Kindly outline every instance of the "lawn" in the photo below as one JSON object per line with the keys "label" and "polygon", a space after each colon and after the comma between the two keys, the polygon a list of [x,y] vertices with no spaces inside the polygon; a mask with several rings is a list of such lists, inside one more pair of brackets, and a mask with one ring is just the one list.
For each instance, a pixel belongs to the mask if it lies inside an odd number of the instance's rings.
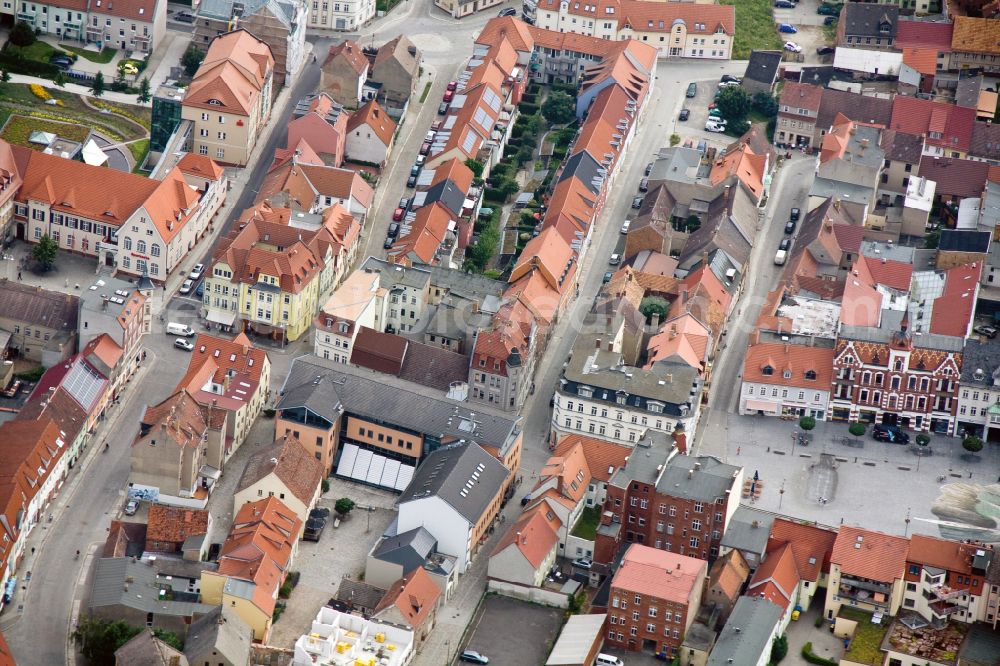
{"label": "lawn", "polygon": [[41,100],[34,96],[27,85],[10,83],[0,86],[0,117],[6,114],[36,115],[49,120],[62,120],[92,127],[112,140],[119,141],[126,141],[148,137],[148,133],[128,120],[132,119],[149,128],[151,113],[149,108],[96,100],[95,105],[108,107],[113,113],[99,113],[85,105],[80,96],[65,91],[55,86],[45,88],[51,97],[62,102],[62,106],[47,105]]}
{"label": "lawn", "polygon": [[37,40],[31,45],[27,47],[20,47],[9,44],[6,50],[9,53],[15,53],[19,54],[25,59],[38,61],[39,62],[48,63],[51,56],[62,52],[60,50],[41,40]]}
{"label": "lawn", "polygon": [[149,145],[150,143],[148,139],[145,139],[130,143],[129,142],[128,147],[135,161],[135,167],[133,172],[141,172],[140,168],[149,150]]}
{"label": "lawn", "polygon": [[73,53],[89,61],[100,64],[105,64],[110,62],[116,54],[118,50],[111,48],[105,48],[98,52],[88,49],[68,45],[60,44],[60,48]]}
{"label": "lawn", "polygon": [[857,622],[857,627],[849,648],[845,652],[843,658],[853,662],[877,666],[883,663],[884,656],[880,647],[892,618],[883,618],[882,623],[876,625],[871,622],[872,615],[868,613],[842,605],[838,616]]}
{"label": "lawn", "polygon": [[597,528],[599,523],[600,513],[598,509],[594,507],[585,507],[572,531],[572,535],[584,539],[592,541],[595,540]]}
{"label": "lawn", "polygon": [[44,119],[12,114],[0,137],[12,144],[24,146],[38,150],[42,150],[41,146],[29,143],[28,139],[33,131],[38,130],[54,133],[63,138],[81,143],[86,140],[90,132],[90,128],[80,125],[58,122]]}
{"label": "lawn", "polygon": [[752,50],[781,50],[784,41],[778,34],[772,11],[773,0],[720,0],[720,4],[727,5],[732,5],[736,7],[736,34],[734,40],[732,59],[737,60],[748,59]]}

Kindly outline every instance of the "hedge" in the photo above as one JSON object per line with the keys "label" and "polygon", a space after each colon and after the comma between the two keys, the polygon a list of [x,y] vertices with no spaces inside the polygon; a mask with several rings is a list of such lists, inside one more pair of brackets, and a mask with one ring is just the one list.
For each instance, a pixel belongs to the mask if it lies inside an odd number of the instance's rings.
{"label": "hedge", "polygon": [[3,69],[12,74],[21,74],[33,76],[37,76],[43,78],[54,79],[60,71],[55,65],[48,63],[25,59],[11,54],[7,52],[0,52],[0,69]]}
{"label": "hedge", "polygon": [[492,202],[503,204],[506,200],[506,197],[502,191],[498,189],[489,187],[484,189],[483,195],[485,200]]}
{"label": "hedge", "polygon": [[519,105],[519,110],[522,114],[531,115],[536,114],[539,110],[539,105],[526,102],[522,101]]}
{"label": "hedge", "polygon": [[808,642],[804,644],[801,652],[803,657],[807,662],[821,666],[838,666],[838,662],[818,656],[812,650],[812,642]]}

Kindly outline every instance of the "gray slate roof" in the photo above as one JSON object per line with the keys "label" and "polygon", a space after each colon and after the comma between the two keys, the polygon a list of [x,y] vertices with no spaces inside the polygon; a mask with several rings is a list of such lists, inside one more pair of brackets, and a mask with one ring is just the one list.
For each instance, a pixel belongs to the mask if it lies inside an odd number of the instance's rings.
{"label": "gray slate roof", "polygon": [[[208,614],[213,609],[213,605],[187,601],[160,601],[158,597],[160,583],[157,579],[157,568],[142,562],[136,562],[126,556],[119,558],[104,558],[97,560],[94,571],[90,600],[90,608],[123,605],[143,612],[180,617]],[[131,577],[133,582],[126,585],[127,577]]]}
{"label": "gray slate roof", "polygon": [[138,634],[114,652],[116,664],[141,664],[145,666],[188,666],[188,661],[185,655],[154,636],[152,628],[143,628]]}
{"label": "gray slate roof", "polygon": [[5,318],[21,322],[29,325],[47,327],[55,330],[76,331],[80,299],[76,296],[34,287],[6,280],[0,283],[0,310]]}
{"label": "gray slate roof", "polygon": [[741,505],[736,510],[722,538],[720,545],[725,547],[756,554],[761,556],[765,552],[773,523],[775,518],[774,514]]}
{"label": "gray slate roof", "polygon": [[431,533],[422,526],[394,536],[384,537],[377,545],[371,554],[374,558],[402,566],[404,575],[423,565],[429,555],[436,549],[437,541]]}
{"label": "gray slate roof", "polygon": [[[897,31],[897,26],[899,15],[899,7],[892,5],[871,4],[856,2],[847,2],[842,21],[845,25],[844,35],[884,38],[888,37],[895,38]],[[889,28],[887,32],[882,32],[880,28],[883,23],[887,23]]]}
{"label": "gray slate roof", "polygon": [[433,452],[418,466],[410,483],[397,502],[398,505],[432,496],[436,496],[451,506],[471,524],[475,525],[502,487],[511,471],[476,443],[444,447]]}
{"label": "gray slate roof", "polygon": [[185,641],[185,654],[192,663],[200,663],[208,660],[213,649],[233,664],[244,664],[248,662],[251,648],[252,630],[233,609],[219,606],[193,623],[189,628]]}
{"label": "gray slate roof", "polygon": [[406,267],[392,263],[370,256],[361,265],[362,270],[379,273],[380,277],[380,286],[387,289],[391,289],[399,285],[412,288],[421,289],[426,288],[430,280],[430,271],[425,267]]}
{"label": "gray slate roof", "polygon": [[389,423],[438,438],[444,443],[473,441],[492,446],[504,451],[513,444],[522,427],[521,420],[480,405],[471,410],[466,403],[426,395],[426,389],[392,376],[312,356],[302,356],[294,360],[284,384],[279,409],[303,406],[333,421],[337,406],[343,406],[343,411]]}
{"label": "gray slate roof", "polygon": [[754,50],[751,53],[744,76],[744,80],[748,79],[762,83],[770,86],[774,84],[779,65],[781,62],[783,55],[782,51],[774,51]]}
{"label": "gray slate roof", "polygon": [[336,599],[355,608],[373,610],[381,601],[386,594],[386,590],[364,582],[344,577],[337,591]]}
{"label": "gray slate roof", "polygon": [[1000,380],[1000,340],[989,340],[982,342],[977,339],[970,339],[966,341],[964,349],[961,376],[961,386],[973,386],[983,388],[994,388],[994,373],[998,374]]}
{"label": "gray slate roof", "polygon": [[760,660],[760,656],[771,649],[771,637],[782,614],[781,608],[764,598],[743,596],[739,598],[708,659],[707,666],[728,666],[732,664],[754,664]]}
{"label": "gray slate roof", "polygon": [[[291,3],[278,0],[245,0],[241,3],[244,7],[242,17],[249,17],[261,10],[266,5],[276,17],[283,20],[289,26],[296,12]],[[198,10],[198,16],[224,20],[228,21],[233,15],[234,0],[202,0]]]}

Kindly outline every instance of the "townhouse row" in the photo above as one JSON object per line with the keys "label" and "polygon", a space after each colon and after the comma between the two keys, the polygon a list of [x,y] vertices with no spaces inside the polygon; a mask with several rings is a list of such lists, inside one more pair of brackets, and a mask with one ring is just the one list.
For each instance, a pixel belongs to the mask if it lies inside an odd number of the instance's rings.
{"label": "townhouse row", "polygon": [[9,22],[25,22],[41,34],[53,35],[60,41],[90,44],[149,55],[159,46],[165,36],[167,28],[167,0],[140,0],[133,2],[115,2],[111,0],[56,0],[51,2],[39,0],[7,0],[0,5],[0,16],[5,16]]}

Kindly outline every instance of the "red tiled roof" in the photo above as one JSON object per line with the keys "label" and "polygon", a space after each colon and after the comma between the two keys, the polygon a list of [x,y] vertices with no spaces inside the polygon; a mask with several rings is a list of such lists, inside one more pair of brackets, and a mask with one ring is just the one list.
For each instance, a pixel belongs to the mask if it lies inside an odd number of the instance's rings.
{"label": "red tiled roof", "polygon": [[[720,26],[728,36],[735,34],[736,26],[735,6],[729,5],[701,4],[678,2],[650,2],[643,0],[620,0],[621,9],[619,21],[620,26],[630,25],[635,32],[670,32],[675,21],[681,21],[685,24],[688,34],[699,35],[715,34]],[[606,18],[603,14],[595,19]],[[704,28],[695,27],[704,24]]]}
{"label": "red tiled roof", "polygon": [[968,574],[972,573],[971,563],[976,551],[984,547],[976,544],[953,541],[919,534],[911,536],[907,558],[907,562],[934,567],[957,573]]}
{"label": "red tiled roof", "polygon": [[237,493],[255,484],[267,476],[273,476],[283,484],[293,496],[308,508],[311,507],[323,477],[323,466],[294,435],[285,435],[275,440],[273,444],[254,453],[247,462],[245,469],[237,484]]}
{"label": "red tiled roof", "polygon": [[534,49],[533,28],[516,17],[499,17],[490,19],[475,39],[475,44],[494,45],[505,39],[517,51],[524,53],[529,53]]}
{"label": "red tiled roof", "polygon": [[188,88],[182,105],[219,111],[220,105],[212,102],[219,102],[223,111],[251,117],[259,96],[263,91],[274,67],[274,60],[269,46],[242,28],[216,36],[211,42],[204,59]]}
{"label": "red tiled roof", "polygon": [[612,597],[617,590],[639,593],[646,596],[671,602],[686,605],[693,591],[701,588],[707,575],[707,563],[702,560],[637,544],[633,544],[628,547],[621,564],[611,583]]}
{"label": "red tiled roof", "polygon": [[726,597],[732,600],[736,600],[749,572],[749,567],[739,550],[733,549],[716,559],[711,568],[709,576],[709,585],[720,589]]}
{"label": "red tiled roof", "polygon": [[374,610],[373,615],[377,616],[391,606],[395,606],[409,627],[414,629],[419,628],[432,612],[436,606],[441,594],[441,590],[427,572],[422,567],[418,567],[407,577],[401,578],[391,586],[379,604]]}
{"label": "red tiled roof", "polygon": [[954,51],[979,53],[992,56],[1000,55],[1000,44],[997,39],[998,24],[996,18],[980,18],[965,16],[955,16],[952,40],[952,47]]}
{"label": "red tiled roof", "polygon": [[625,459],[633,452],[631,448],[579,434],[570,434],[562,437],[553,453],[558,456],[567,455],[570,450],[577,446],[581,447],[586,458],[592,477],[599,481],[608,482],[615,472],[625,465]]}
{"label": "red tiled roof", "polygon": [[349,133],[362,125],[367,125],[385,146],[389,146],[396,129],[396,123],[373,98],[352,114],[348,120],[347,129]]}
{"label": "red tiled roof", "polygon": [[968,332],[969,324],[974,312],[976,303],[978,283],[981,274],[982,266],[978,263],[972,263],[951,268],[946,271],[945,285],[942,294],[934,301],[930,327],[930,333],[964,338]]}
{"label": "red tiled roof", "polygon": [[[200,333],[194,341],[195,347],[191,354],[187,371],[178,384],[178,389],[183,388],[191,393],[192,397],[202,405],[217,404],[220,408],[235,411],[251,402],[260,384],[263,371],[269,361],[265,350],[254,347],[245,334],[241,333],[231,340]],[[210,383],[224,388],[221,393],[210,390]]]}
{"label": "red tiled roof", "polygon": [[897,22],[897,33],[894,44],[898,48],[925,48],[947,53],[951,51],[953,27],[952,22],[933,22],[901,19]]}
{"label": "red tiled roof", "polygon": [[[819,86],[787,81],[784,85],[779,102],[779,109],[782,114],[799,116],[798,109],[802,108],[818,114],[823,95],[823,89]],[[789,107],[788,111],[784,110],[785,105]]]}
{"label": "red tiled roof", "polygon": [[149,507],[146,538],[147,542],[166,542],[179,544],[189,537],[208,533],[209,512],[205,510],[171,507],[162,504],[154,503]]}
{"label": "red tiled roof", "polygon": [[559,537],[546,519],[544,513],[549,510],[545,504],[538,504],[523,513],[502,536],[493,550],[491,555],[496,555],[512,545],[516,547],[533,568],[537,569],[545,560],[547,556],[559,542]]}
{"label": "red tiled roof", "polygon": [[842,574],[869,579],[873,581],[889,583],[904,576],[909,540],[905,538],[850,526],[841,526],[835,541],[831,557],[831,564],[839,565]]}
{"label": "red tiled roof", "polygon": [[952,197],[965,198],[981,197],[990,169],[989,163],[974,160],[924,155],[920,161],[920,176],[936,183],[936,195],[946,200]]}
{"label": "red tiled roof", "polygon": [[790,544],[785,544],[772,551],[768,552],[765,559],[756,570],[747,589],[747,596],[762,596],[783,609],[787,609],[795,595],[795,591],[800,579],[797,571],[795,558]]}
{"label": "red tiled roof", "polygon": [[[832,349],[780,343],[761,342],[749,345],[745,355],[743,381],[819,390],[828,390],[832,379],[833,358],[834,354]],[[810,371],[815,372],[816,379],[807,379],[805,374]],[[764,367],[771,367],[771,375],[764,374]],[[791,376],[786,378],[783,373],[790,371]]]}
{"label": "red tiled roof", "polygon": [[875,283],[887,286],[900,291],[909,291],[913,270],[912,264],[891,260],[881,260],[870,257],[866,257],[867,268]]}
{"label": "red tiled roof", "polygon": [[790,544],[795,558],[798,573],[801,579],[813,582],[818,581],[822,572],[828,571],[830,558],[837,535],[836,531],[783,518],[777,518],[773,524],[767,548],[768,553],[784,544]]}
{"label": "red tiled roof", "polygon": [[[889,128],[915,134],[928,134],[926,142],[944,149],[963,152],[968,152],[971,144],[971,137],[976,115],[975,109],[960,107],[945,103],[897,95],[893,102]],[[931,137],[929,132],[937,132],[941,134],[940,138]]]}

